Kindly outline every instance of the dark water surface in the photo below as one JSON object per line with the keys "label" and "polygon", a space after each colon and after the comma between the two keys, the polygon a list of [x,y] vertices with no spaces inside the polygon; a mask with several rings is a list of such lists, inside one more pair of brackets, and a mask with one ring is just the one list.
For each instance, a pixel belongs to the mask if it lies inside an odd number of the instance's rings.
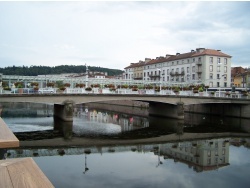
{"label": "dark water surface", "polygon": [[[80,147],[58,148],[32,148],[9,149],[5,154],[6,158],[32,157],[55,187],[63,188],[74,187],[173,187],[185,187],[190,188],[197,187],[244,187],[249,187],[250,183],[249,175],[250,173],[250,138],[227,137],[229,138],[216,138],[177,142],[170,143],[130,145],[102,147],[94,147],[84,148]],[[250,132],[250,124],[249,119],[243,119],[215,116],[210,116],[202,114],[185,114],[185,120],[178,120],[156,117],[150,117],[144,111],[137,114],[128,112],[131,110],[125,109],[126,113],[118,112],[100,109],[95,107],[81,105],[76,107],[75,112],[74,123],[70,126],[72,130],[67,130],[67,134],[71,137],[76,137],[124,139],[156,137],[161,135],[176,134],[181,136],[185,132],[205,133],[208,132],[225,132],[246,133]],[[53,106],[46,105],[30,104],[5,103],[1,104],[3,109],[2,114],[2,118],[15,134],[22,132],[45,131],[43,130],[53,131],[54,127],[53,112]]]}

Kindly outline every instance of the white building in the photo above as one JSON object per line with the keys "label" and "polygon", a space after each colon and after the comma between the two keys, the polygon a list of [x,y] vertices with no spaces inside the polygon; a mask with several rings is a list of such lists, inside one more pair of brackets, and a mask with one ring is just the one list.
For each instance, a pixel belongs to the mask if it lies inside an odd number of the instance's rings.
{"label": "white building", "polygon": [[171,84],[193,84],[202,83],[211,87],[230,87],[231,83],[231,56],[221,52],[220,50],[207,49],[203,48],[197,48],[196,50],[192,50],[189,52],[181,54],[176,52],[176,55],[167,55],[164,57],[162,56],[147,62],[145,61],[143,65],[136,63],[132,64],[125,68],[126,76],[127,79],[133,79],[134,72],[135,68],[139,66],[143,66],[143,80],[148,81],[158,81],[164,85]]}

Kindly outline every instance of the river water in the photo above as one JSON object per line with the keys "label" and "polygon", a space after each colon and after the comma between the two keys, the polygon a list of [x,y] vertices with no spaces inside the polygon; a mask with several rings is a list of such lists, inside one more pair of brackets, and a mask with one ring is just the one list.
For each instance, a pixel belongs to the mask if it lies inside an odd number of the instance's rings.
{"label": "river water", "polygon": [[[218,138],[160,143],[120,145],[96,147],[77,147],[73,146],[61,148],[57,147],[49,148],[30,148],[8,149],[5,154],[6,158],[32,157],[55,187],[65,188],[70,187],[167,187],[249,187],[250,181],[249,177],[250,169],[250,139],[247,137],[228,137]],[[201,134],[208,132],[222,132],[249,133],[249,129],[250,123],[248,119],[228,118],[198,114],[185,114],[185,120],[175,120],[166,118],[154,117],[150,117],[144,108],[135,113],[133,108],[121,107],[116,111],[105,110],[95,106],[87,105],[81,105],[76,107],[70,138],[75,137],[102,138],[121,138],[123,139],[157,137],[155,136],[176,134],[181,136],[185,132],[197,132]],[[53,110],[53,106],[48,105],[9,103],[1,104],[3,109],[2,114],[3,119],[14,133],[50,130],[54,130]]]}

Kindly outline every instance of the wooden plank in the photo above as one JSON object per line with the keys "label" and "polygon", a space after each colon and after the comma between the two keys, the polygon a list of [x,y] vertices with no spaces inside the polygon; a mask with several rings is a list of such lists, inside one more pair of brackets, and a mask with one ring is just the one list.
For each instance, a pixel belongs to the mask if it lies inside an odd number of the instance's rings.
{"label": "wooden plank", "polygon": [[7,168],[5,166],[1,166],[0,164],[0,187],[3,188],[13,188],[13,186],[10,178],[9,175]]}
{"label": "wooden plank", "polygon": [[[52,184],[40,169],[37,165],[32,158],[23,158],[21,159],[11,159],[0,161],[0,166],[5,166],[8,172],[13,188],[51,188],[55,187]],[[5,181],[5,177],[4,179],[3,176],[0,176],[0,182]],[[6,184],[8,183],[10,182],[6,182]],[[5,173],[7,172],[2,172]]]}
{"label": "wooden plank", "polygon": [[6,124],[0,116],[0,148],[6,148],[19,147],[19,141],[13,133]]}

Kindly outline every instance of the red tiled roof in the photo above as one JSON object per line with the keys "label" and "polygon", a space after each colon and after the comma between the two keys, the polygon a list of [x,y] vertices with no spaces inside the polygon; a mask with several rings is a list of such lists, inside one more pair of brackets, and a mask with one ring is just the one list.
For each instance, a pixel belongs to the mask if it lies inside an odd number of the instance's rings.
{"label": "red tiled roof", "polygon": [[198,56],[206,55],[217,56],[226,57],[231,58],[232,56],[226,54],[221,52],[221,51],[216,50],[212,49],[204,49],[204,50],[200,52],[196,52],[193,56],[193,57]]}
{"label": "red tiled roof", "polygon": [[245,69],[241,67],[232,67],[231,69],[231,73],[232,77],[233,77],[238,74],[241,74],[245,72]]}
{"label": "red tiled roof", "polygon": [[140,66],[147,65],[155,64],[159,63],[172,61],[176,60],[189,58],[201,56],[207,55],[214,56],[226,57],[230,58],[233,57],[229,55],[221,52],[220,50],[208,49],[203,48],[199,48],[195,50],[193,50],[190,52],[181,54],[179,53],[175,55],[170,55],[170,57],[159,57],[155,59],[153,59],[146,63],[143,60],[143,64],[137,63],[131,64],[130,66],[123,68],[126,69]]}

